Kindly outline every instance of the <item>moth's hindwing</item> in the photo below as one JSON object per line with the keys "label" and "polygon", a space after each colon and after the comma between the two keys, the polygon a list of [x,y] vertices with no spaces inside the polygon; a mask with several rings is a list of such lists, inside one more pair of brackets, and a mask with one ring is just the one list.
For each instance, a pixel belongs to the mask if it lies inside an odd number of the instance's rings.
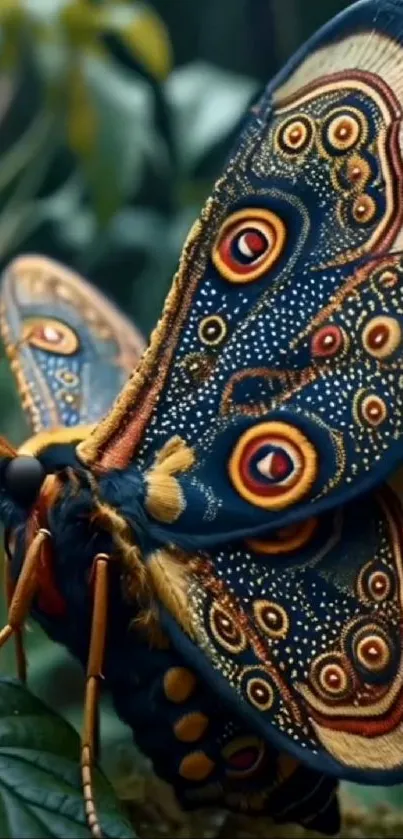
{"label": "moth's hindwing", "polygon": [[[377,497],[367,497],[320,518],[315,518],[261,540],[250,540],[213,551],[208,558],[196,555],[185,564],[182,572],[180,609],[174,610],[159,587],[162,599],[171,611],[165,618],[168,632],[187,658],[199,667],[205,678],[272,743],[287,750],[316,769],[358,782],[380,784],[395,783],[403,779],[403,666],[402,621],[403,608],[402,509],[394,494],[385,487]],[[158,586],[161,577],[156,555],[152,556],[149,566]],[[169,574],[169,557],[163,566]]]}
{"label": "moth's hindwing", "polygon": [[140,356],[144,346],[143,338],[122,314],[94,288],[70,270],[48,259],[35,256],[25,256],[17,259],[7,269],[3,278],[1,292],[1,330],[6,349],[17,383],[22,403],[34,432],[39,432],[43,429],[92,425],[106,413]]}

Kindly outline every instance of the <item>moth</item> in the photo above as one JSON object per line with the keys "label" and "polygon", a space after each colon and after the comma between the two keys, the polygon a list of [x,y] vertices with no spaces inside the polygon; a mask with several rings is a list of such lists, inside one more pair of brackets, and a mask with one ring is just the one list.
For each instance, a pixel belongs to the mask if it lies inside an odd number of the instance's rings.
{"label": "moth", "polygon": [[0,504],[9,559],[9,617],[0,642],[16,634],[22,673],[21,628],[28,613],[82,662],[87,674],[82,752],[82,774],[87,816],[94,836],[101,836],[92,787],[95,711],[101,676],[113,695],[117,712],[132,728],[139,747],[152,759],[156,773],[172,783],[182,806],[215,805],[299,822],[331,834],[338,829],[337,779],[375,785],[395,784],[403,780],[402,509],[396,491],[402,458],[403,309],[402,206],[403,4],[395,0],[361,0],[321,30],[288,63],[251,110],[227,166],[188,237],[162,316],[139,362],[140,339],[113,309],[68,271],[40,257],[20,257],[7,268],[3,283],[3,338],[36,433],[17,452],[4,440],[1,445]]}

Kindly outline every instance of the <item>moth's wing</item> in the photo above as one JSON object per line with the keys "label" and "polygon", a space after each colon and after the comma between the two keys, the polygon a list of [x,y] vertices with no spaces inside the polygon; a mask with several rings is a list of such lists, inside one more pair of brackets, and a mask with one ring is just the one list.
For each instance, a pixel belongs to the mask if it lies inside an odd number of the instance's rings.
{"label": "moth's wing", "polygon": [[377,485],[402,461],[403,285],[403,167],[402,163],[403,49],[403,6],[400,2],[364,0],[346,11],[306,44],[274,81],[250,117],[237,148],[189,238],[161,320],[153,336],[151,346],[111,413],[79,450],[81,458],[95,469],[134,463],[144,469],[165,442],[176,434],[195,450],[195,461],[191,471],[179,478],[183,499],[175,523],[165,528],[175,542],[205,548],[289,524],[338,505]]}
{"label": "moth's wing", "polygon": [[366,496],[324,516],[312,519],[270,538],[229,545],[211,552],[209,556],[180,557],[176,551],[156,551],[147,563],[157,592],[165,608],[164,623],[173,643],[214,690],[261,735],[278,749],[286,751],[313,769],[358,783],[387,785],[403,781],[403,655],[402,632],[403,598],[403,509],[391,489],[383,488],[379,495]]}
{"label": "moth's wing", "polygon": [[11,263],[4,272],[0,294],[2,339],[16,379],[22,406],[27,415],[33,432],[66,427],[91,426],[105,414],[139,358],[145,345],[140,333],[102,294],[76,274],[52,260],[38,256],[22,256]]}
{"label": "moth's wing", "polygon": [[[310,41],[278,76],[252,114],[232,158],[186,244],[179,271],[147,353],[110,414],[79,449],[79,455],[94,471],[121,465],[144,475],[149,548],[157,542],[182,548],[153,550],[147,560],[157,594],[166,607],[165,623],[172,640],[217,692],[280,750],[287,750],[316,770],[366,783],[393,783],[403,778],[403,706],[401,510],[393,500],[363,496],[402,462],[403,303],[402,220],[403,3],[366,0],[349,9]],[[108,499],[117,482],[100,484]],[[193,466],[186,445],[194,451]]]}

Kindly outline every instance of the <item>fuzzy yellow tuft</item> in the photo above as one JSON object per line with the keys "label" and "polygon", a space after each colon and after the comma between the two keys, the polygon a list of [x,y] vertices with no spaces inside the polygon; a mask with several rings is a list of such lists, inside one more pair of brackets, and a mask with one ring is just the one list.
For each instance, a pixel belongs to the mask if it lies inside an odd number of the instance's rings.
{"label": "fuzzy yellow tuft", "polygon": [[173,523],[179,518],[185,507],[185,502],[182,490],[176,479],[172,476],[161,471],[154,470],[146,477],[147,491],[145,504],[148,513],[156,520],[163,523]]}
{"label": "fuzzy yellow tuft", "polygon": [[178,519],[185,507],[185,501],[182,489],[175,476],[187,471],[193,465],[195,458],[193,450],[177,435],[169,440],[156,456],[155,464],[146,476],[147,491],[146,496],[146,508],[148,512],[155,520],[165,523],[172,523]]}
{"label": "fuzzy yellow tuft", "polygon": [[188,598],[189,570],[185,561],[185,555],[180,552],[166,549],[161,549],[152,554],[147,563],[147,567],[156,595],[162,603],[175,618],[179,624],[190,637],[194,636]]}
{"label": "fuzzy yellow tuft", "polygon": [[174,436],[167,442],[157,454],[155,461],[154,470],[162,470],[167,473],[172,475],[182,473],[191,468],[195,461],[195,455],[193,449],[188,446],[179,436]]}

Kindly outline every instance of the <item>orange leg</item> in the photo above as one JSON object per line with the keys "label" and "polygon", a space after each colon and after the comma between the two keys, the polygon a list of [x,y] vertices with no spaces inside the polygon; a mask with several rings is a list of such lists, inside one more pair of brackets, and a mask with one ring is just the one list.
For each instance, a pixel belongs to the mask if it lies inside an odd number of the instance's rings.
{"label": "orange leg", "polygon": [[100,681],[103,677],[102,672],[104,656],[107,621],[108,593],[108,564],[111,558],[105,554],[98,554],[95,558],[93,568],[94,599],[89,654],[87,669],[83,729],[81,741],[81,765],[83,790],[87,820],[92,836],[96,839],[100,839],[102,834],[95,806],[93,782],[93,771],[96,752],[99,690]]}
{"label": "orange leg", "polygon": [[8,573],[6,583],[6,587],[8,602],[8,621],[6,625],[0,632],[0,646],[1,648],[14,633],[17,637],[17,659],[19,674],[24,682],[26,675],[26,667],[21,635],[24,622],[29,612],[33,598],[36,592],[38,583],[38,566],[41,559],[41,551],[45,540],[50,537],[50,532],[42,528],[36,534],[27,552],[18,581],[14,587]]}
{"label": "orange leg", "polygon": [[[17,672],[19,679],[25,684],[27,680],[27,665],[23,639],[23,628],[15,630],[15,644],[16,650]],[[11,577],[10,560],[6,559],[5,562],[5,586],[7,605],[9,611],[10,609],[15,589],[15,584]]]}

